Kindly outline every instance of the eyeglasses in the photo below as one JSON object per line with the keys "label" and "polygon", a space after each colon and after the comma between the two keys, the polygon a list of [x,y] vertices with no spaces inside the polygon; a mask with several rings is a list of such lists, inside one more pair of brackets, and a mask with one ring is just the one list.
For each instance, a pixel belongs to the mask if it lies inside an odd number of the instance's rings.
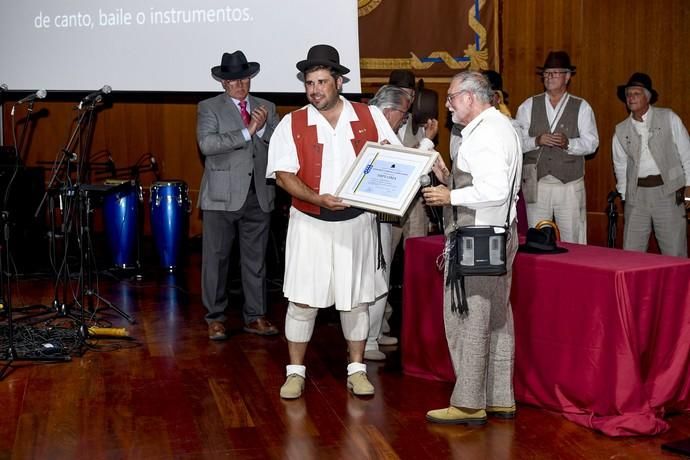
{"label": "eyeglasses", "polygon": [[245,84],[249,82],[250,78],[248,77],[245,78],[232,80],[225,80],[226,83],[233,86],[237,86],[241,84]]}
{"label": "eyeglasses", "polygon": [[463,93],[467,92],[467,90],[462,90],[460,91],[448,94],[446,98],[448,103],[451,104],[452,104],[453,99],[457,96]]}
{"label": "eyeglasses", "polygon": [[564,70],[566,71],[544,71],[541,75],[545,78],[554,78],[570,72],[571,71]]}

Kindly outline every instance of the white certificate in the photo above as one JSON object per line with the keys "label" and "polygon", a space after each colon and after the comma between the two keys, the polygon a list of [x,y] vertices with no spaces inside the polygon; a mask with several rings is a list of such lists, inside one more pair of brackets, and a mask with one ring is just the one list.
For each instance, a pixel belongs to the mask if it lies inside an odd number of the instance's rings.
{"label": "white certificate", "polygon": [[336,196],[342,198],[344,202],[354,207],[383,212],[398,216],[403,216],[420,187],[420,177],[427,174],[438,156],[438,152],[407,148],[402,146],[386,145],[371,142],[367,142],[336,191]]}

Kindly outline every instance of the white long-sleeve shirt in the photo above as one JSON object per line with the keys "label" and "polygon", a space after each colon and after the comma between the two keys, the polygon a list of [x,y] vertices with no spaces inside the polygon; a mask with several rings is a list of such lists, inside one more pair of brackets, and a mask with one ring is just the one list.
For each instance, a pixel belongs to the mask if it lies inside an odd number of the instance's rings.
{"label": "white long-sleeve shirt", "polygon": [[[599,144],[599,138],[594,114],[590,105],[583,98],[579,98],[581,102],[578,113],[578,129],[580,137],[569,139],[569,143],[567,153],[571,155],[580,156],[588,155],[595,152]],[[529,130],[531,122],[533,101],[533,97],[530,97],[522,103],[519,107],[515,118],[520,128],[519,135],[520,135],[523,152],[529,152],[537,149],[536,138],[529,135]],[[561,107],[565,107],[569,98],[573,98],[577,97],[566,92],[555,108],[550,102],[548,93],[544,99],[547,117],[550,126],[557,126],[559,120],[563,112]]]}
{"label": "white long-sleeve shirt", "polygon": [[462,139],[453,166],[472,175],[472,185],[452,190],[450,198],[452,206],[464,206],[475,210],[475,224],[480,225],[504,225],[508,210],[508,201],[510,194],[510,186],[514,183],[511,207],[511,221],[516,217],[516,210],[514,205],[519,188],[522,159],[519,137],[512,125],[510,120],[493,107],[485,110],[469,123],[462,131]]}
{"label": "white long-sleeve shirt", "polygon": [[[685,177],[685,185],[690,187],[690,140],[688,132],[679,116],[671,111],[669,119],[671,126],[671,132],[672,138],[678,150]],[[626,187],[627,183],[627,156],[623,147],[615,134],[612,141],[612,154],[615,174],[617,182],[616,187],[623,200],[625,200]],[[641,147],[640,168],[638,172],[638,177],[646,177],[650,175],[655,175],[660,173],[652,156],[648,145],[649,135],[645,136],[641,136]],[[647,111],[642,117],[643,121],[642,123],[635,121],[631,113],[630,117],[633,123],[647,125],[648,117],[651,111]],[[650,167],[648,161],[653,162],[656,173]],[[643,162],[645,154],[649,157]]]}

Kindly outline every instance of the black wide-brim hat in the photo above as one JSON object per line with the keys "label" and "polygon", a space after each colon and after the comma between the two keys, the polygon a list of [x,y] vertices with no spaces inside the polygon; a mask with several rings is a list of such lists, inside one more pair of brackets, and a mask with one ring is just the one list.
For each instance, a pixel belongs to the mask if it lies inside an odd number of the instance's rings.
{"label": "black wide-brim hat", "polygon": [[243,52],[238,50],[232,53],[224,53],[221,61],[221,65],[212,67],[211,71],[213,76],[221,80],[236,80],[253,77],[260,71],[260,64],[256,62],[248,62]]}
{"label": "black wide-brim hat", "polygon": [[650,104],[654,104],[658,100],[658,95],[657,91],[653,89],[651,77],[645,73],[637,72],[632,74],[627,83],[623,85],[618,86],[617,91],[617,96],[622,102],[627,103],[626,96],[626,89],[630,87],[641,87],[647,89],[651,93]]}
{"label": "black wide-brim hat", "polygon": [[493,70],[487,69],[489,70],[483,70],[482,74],[486,76],[493,91],[502,91],[504,101],[508,101],[509,94],[503,90],[502,82],[503,83],[501,74]]}
{"label": "black wide-brim hat", "polygon": [[411,89],[416,89],[415,78],[414,74],[410,70],[404,69],[395,69],[390,73],[389,78],[389,84],[397,87]]}
{"label": "black wide-brim hat", "polygon": [[339,55],[338,51],[332,46],[323,44],[311,46],[308,52],[306,59],[298,62],[296,65],[297,69],[303,72],[308,69],[317,66],[326,66],[332,68],[342,75],[349,73],[350,70],[346,67],[340,64]]}
{"label": "black wide-brim hat", "polygon": [[410,109],[412,116],[412,122],[416,132],[417,127],[425,124],[430,119],[438,119],[438,94],[436,91],[424,88],[422,83],[416,91],[415,96]]}
{"label": "black wide-brim hat", "polygon": [[537,66],[538,74],[543,74],[545,69],[568,69],[572,74],[576,74],[576,67],[571,64],[570,58],[567,52],[563,51],[553,51],[548,54],[543,66]]}
{"label": "black wide-brim hat", "polygon": [[540,228],[529,228],[526,235],[526,240],[525,244],[519,246],[519,251],[522,252],[544,254],[556,254],[568,252],[567,248],[558,247],[556,243],[556,236],[553,228],[547,226]]}

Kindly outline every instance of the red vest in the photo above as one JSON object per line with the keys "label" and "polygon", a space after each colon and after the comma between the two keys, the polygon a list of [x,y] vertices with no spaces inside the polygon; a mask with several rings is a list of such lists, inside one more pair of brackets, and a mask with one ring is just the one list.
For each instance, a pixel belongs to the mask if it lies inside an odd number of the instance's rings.
{"label": "red vest", "polygon": [[[320,186],[322,162],[323,144],[318,144],[317,129],[316,125],[307,126],[307,108],[295,111],[291,115],[291,122],[293,139],[295,143],[300,167],[297,176],[301,181],[316,193],[320,195]],[[367,141],[378,142],[378,132],[369,108],[366,104],[351,102],[354,110],[359,120],[352,121],[351,126],[355,137],[351,140],[356,156]],[[320,207],[293,197],[291,205],[303,212],[315,215],[320,215]]]}

